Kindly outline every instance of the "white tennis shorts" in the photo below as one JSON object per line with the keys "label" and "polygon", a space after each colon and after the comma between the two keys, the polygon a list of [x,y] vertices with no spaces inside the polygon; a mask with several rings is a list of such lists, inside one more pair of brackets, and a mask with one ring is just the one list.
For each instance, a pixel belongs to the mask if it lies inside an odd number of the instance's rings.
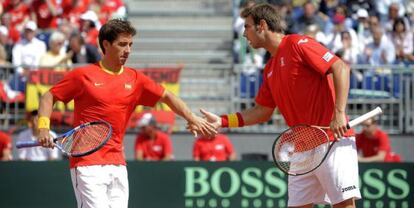
{"label": "white tennis shorts", "polygon": [[304,175],[298,176],[288,176],[288,206],[300,206],[308,204],[336,204],[351,198],[360,199],[361,195],[359,189],[358,164],[358,160],[355,139],[355,137],[351,137],[347,138],[343,138],[335,143],[324,162],[314,171]]}
{"label": "white tennis shorts", "polygon": [[129,191],[127,171],[126,167],[122,165],[96,165],[92,166],[85,166],[73,168],[70,169],[72,182],[77,202],[77,208],[128,208],[128,203]]}

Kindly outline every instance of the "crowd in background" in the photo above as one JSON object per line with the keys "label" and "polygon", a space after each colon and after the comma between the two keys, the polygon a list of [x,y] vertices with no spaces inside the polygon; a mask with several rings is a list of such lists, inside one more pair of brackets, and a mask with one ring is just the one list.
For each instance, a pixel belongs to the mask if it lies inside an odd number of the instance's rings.
{"label": "crowd in background", "polygon": [[[285,27],[286,34],[296,33],[307,35],[313,38],[330,49],[349,64],[365,64],[373,66],[396,64],[402,64],[406,65],[414,63],[413,39],[414,27],[414,1],[408,0],[317,0],[310,1],[300,0],[268,0],[280,11]],[[263,51],[253,51],[245,42],[242,37],[244,22],[238,15],[244,8],[249,7],[261,1],[248,0],[241,0],[239,9],[235,11],[235,20],[234,24],[235,38],[235,62],[243,64],[253,64],[258,68],[263,67],[270,56]]]}
{"label": "crowd in background", "polygon": [[25,92],[25,76],[31,70],[36,70],[40,68],[59,70],[64,70],[68,68],[73,64],[84,63],[96,63],[100,58],[100,53],[98,45],[98,32],[101,25],[111,18],[126,18],[126,8],[122,0],[2,0],[0,4],[0,65],[11,64],[17,67],[14,74],[8,82],[9,93],[14,91],[21,92]]}

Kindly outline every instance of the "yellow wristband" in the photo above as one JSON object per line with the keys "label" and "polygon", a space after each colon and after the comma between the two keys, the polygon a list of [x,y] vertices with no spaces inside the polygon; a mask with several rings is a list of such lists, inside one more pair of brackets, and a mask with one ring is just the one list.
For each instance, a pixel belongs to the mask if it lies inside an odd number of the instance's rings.
{"label": "yellow wristband", "polygon": [[50,129],[50,119],[48,117],[42,116],[38,118],[38,129],[44,128],[45,129]]}

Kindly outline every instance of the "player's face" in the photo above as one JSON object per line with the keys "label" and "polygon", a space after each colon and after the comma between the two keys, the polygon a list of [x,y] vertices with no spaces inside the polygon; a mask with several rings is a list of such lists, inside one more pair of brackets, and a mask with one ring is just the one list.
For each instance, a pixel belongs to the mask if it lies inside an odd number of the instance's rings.
{"label": "player's face", "polygon": [[245,20],[244,28],[245,30],[243,36],[246,37],[247,40],[250,46],[256,49],[261,47],[260,42],[260,33],[258,30],[258,25],[255,25],[253,20],[251,16],[248,16]]}
{"label": "player's face", "polygon": [[131,51],[132,43],[133,45],[132,39],[132,35],[124,33],[120,34],[119,34],[117,39],[106,49],[106,53],[110,54],[113,58],[118,60],[121,65],[125,64]]}

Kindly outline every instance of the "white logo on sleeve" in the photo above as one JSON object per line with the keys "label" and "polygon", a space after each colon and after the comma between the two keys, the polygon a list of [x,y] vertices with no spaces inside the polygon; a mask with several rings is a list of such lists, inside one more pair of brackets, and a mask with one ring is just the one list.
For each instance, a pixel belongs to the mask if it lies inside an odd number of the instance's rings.
{"label": "white logo on sleeve", "polygon": [[298,45],[303,43],[307,43],[308,42],[308,38],[303,38],[305,39],[300,39],[297,43]]}
{"label": "white logo on sleeve", "polygon": [[272,76],[272,72],[274,71],[270,71],[267,75],[267,79],[268,78]]}
{"label": "white logo on sleeve", "polygon": [[94,86],[102,86],[104,84],[102,83],[96,82],[95,81]]}
{"label": "white logo on sleeve", "polygon": [[333,54],[328,51],[329,52],[326,52],[322,58],[327,62],[328,62],[335,56]]}

